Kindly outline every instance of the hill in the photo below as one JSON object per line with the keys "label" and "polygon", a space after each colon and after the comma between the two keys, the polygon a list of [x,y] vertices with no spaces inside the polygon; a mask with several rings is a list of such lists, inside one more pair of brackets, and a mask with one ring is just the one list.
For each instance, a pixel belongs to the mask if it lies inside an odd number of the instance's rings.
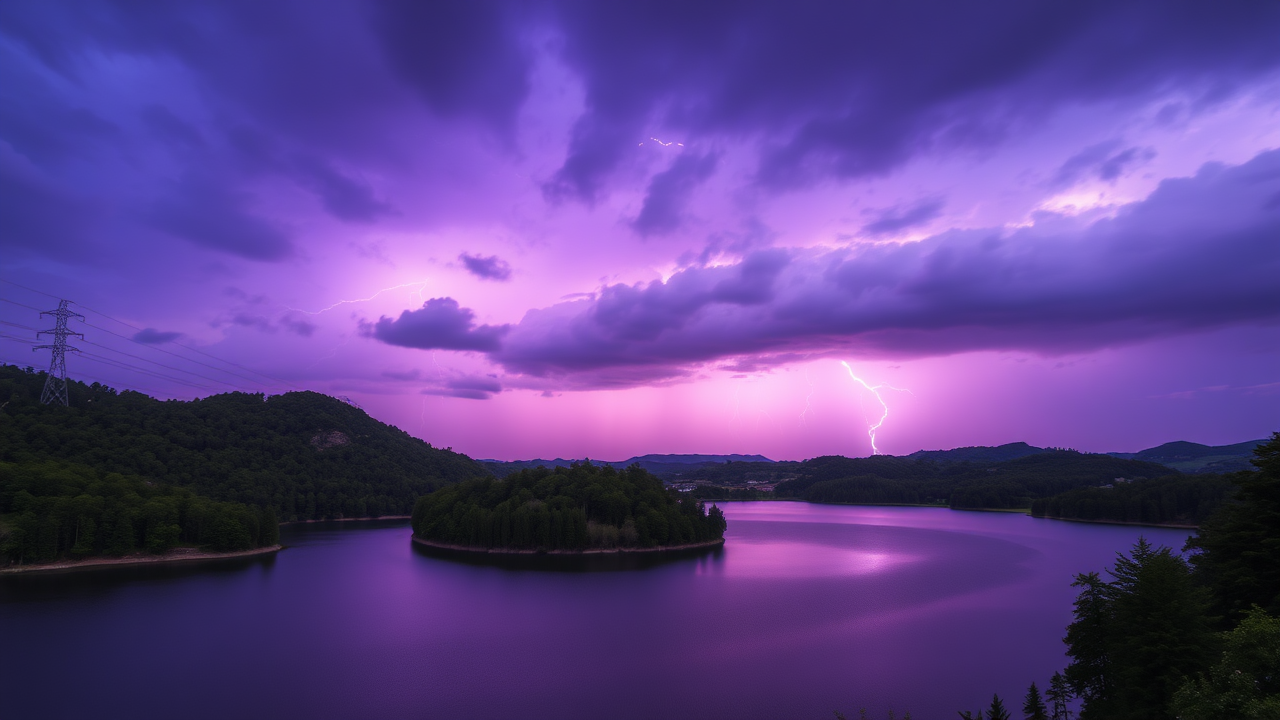
{"label": "hill", "polygon": [[1204,473],[1224,473],[1254,470],[1251,461],[1255,449],[1268,441],[1254,440],[1230,445],[1212,446],[1183,441],[1170,442],[1135,453],[1107,453],[1113,456],[1160,463],[1183,472]]}
{"label": "hill", "polygon": [[673,481],[696,469],[731,462],[756,462],[771,463],[772,461],[760,455],[647,454],[620,461],[569,460],[558,458],[551,460],[540,459],[521,461],[479,460],[481,464],[497,477],[501,478],[524,469],[568,467],[576,463],[590,463],[622,469],[635,464],[664,480]]}
{"label": "hill", "polygon": [[447,484],[487,474],[482,467],[464,455],[438,449],[339,400],[315,392],[293,392],[270,397],[260,394],[228,393],[191,401],[160,401],[140,393],[69,381],[70,408],[39,404],[45,374],[0,365],[0,462],[19,463],[53,460],[187,488],[210,499],[272,508],[281,521],[409,514],[417,498]]}
{"label": "hill", "polygon": [[1031,446],[1024,442],[1016,442],[993,447],[989,446],[976,446],[956,448],[951,450],[926,451],[922,450],[911,453],[907,457],[915,459],[932,460],[942,462],[987,462],[1011,460],[1048,451],[1043,448]]}

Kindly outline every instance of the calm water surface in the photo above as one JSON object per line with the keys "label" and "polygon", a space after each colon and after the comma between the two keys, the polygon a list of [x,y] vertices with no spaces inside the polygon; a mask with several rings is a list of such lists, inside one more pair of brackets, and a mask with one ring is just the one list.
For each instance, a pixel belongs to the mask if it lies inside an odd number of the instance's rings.
{"label": "calm water surface", "polygon": [[1073,573],[1104,568],[1140,536],[1180,549],[1187,531],[1064,523],[1011,514],[955,512],[943,509],[851,507],[772,502],[722,504],[729,520],[726,547],[718,553],[625,572],[544,572],[469,565],[414,552],[406,524],[335,524],[285,528],[286,549],[275,558],[195,568],[144,568],[0,580],[0,718],[698,718],[832,718],[832,710],[909,711],[916,720],[954,718],[956,709],[985,706],[993,691],[1018,702],[1032,679],[1042,686],[1065,662],[1061,637],[1071,611]]}

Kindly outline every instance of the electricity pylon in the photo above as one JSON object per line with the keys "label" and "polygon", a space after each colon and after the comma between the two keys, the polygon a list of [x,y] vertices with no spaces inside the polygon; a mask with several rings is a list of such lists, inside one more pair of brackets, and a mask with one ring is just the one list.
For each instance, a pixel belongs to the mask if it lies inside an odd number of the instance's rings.
{"label": "electricity pylon", "polygon": [[84,322],[85,316],[69,311],[67,300],[61,300],[58,310],[40,312],[42,317],[50,315],[56,319],[54,330],[38,331],[37,337],[48,334],[53,336],[53,345],[36,345],[32,350],[47,349],[52,350],[50,367],[42,393],[41,402],[45,405],[58,402],[65,406],[69,405],[66,375],[65,353],[69,350],[77,353],[79,349],[66,345],[67,336],[74,336],[84,339],[84,334],[68,331],[67,324],[69,318],[76,318]]}

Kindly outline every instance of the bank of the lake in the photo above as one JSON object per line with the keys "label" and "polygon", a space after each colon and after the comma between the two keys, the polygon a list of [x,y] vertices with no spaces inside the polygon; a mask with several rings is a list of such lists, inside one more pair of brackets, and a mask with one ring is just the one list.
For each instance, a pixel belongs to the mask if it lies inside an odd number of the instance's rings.
{"label": "bank of the lake", "polygon": [[642,555],[649,554],[679,553],[723,547],[725,543],[724,537],[699,543],[646,547],[589,548],[580,550],[499,548],[480,547],[442,543],[413,536],[413,542],[428,548],[464,554],[500,556],[504,555],[519,556],[545,555],[570,557],[582,556],[626,554]]}
{"label": "bank of the lake", "polygon": [[1114,525],[1176,529],[1183,530],[1195,530],[1200,526],[1196,524],[1162,523],[1148,523],[1133,521],[1128,521],[1101,519],[1089,519],[1047,516],[1039,516],[1031,515],[1034,519],[1052,520],[1064,522],[1091,524]]}
{"label": "bank of the lake", "polygon": [[383,521],[393,521],[408,520],[412,517],[409,515],[383,515],[381,516],[345,517],[298,520],[281,522],[280,526],[302,525],[341,522],[360,522]]}
{"label": "bank of the lake", "polygon": [[163,564],[196,563],[209,562],[273,554],[283,549],[283,545],[277,544],[269,546],[238,551],[222,552],[205,551],[198,548],[180,547],[161,554],[141,553],[117,557],[113,556],[98,556],[77,560],[62,560],[51,562],[17,565],[0,568],[0,574],[11,575],[79,571],[131,566]]}

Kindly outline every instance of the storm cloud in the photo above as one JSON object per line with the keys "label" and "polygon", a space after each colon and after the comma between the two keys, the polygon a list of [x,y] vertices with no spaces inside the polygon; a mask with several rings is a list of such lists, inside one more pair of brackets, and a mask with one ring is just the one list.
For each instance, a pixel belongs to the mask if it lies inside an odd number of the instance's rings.
{"label": "storm cloud", "polygon": [[760,250],[732,266],[687,268],[663,282],[605,286],[597,296],[528,312],[491,356],[510,372],[542,376],[589,372],[604,378],[674,376],[687,374],[691,366],[742,356],[840,351],[871,355],[926,356],[985,349],[1006,349],[1050,353],[1076,351],[1238,324],[1280,322],[1280,209],[1273,200],[1280,187],[1280,151],[1271,151],[1241,166],[1206,165],[1194,177],[1165,180],[1148,199],[1122,208],[1115,217],[1092,222],[1046,215],[1035,225],[1010,232],[1001,229],[949,231],[919,242],[820,250]]}
{"label": "storm cloud", "polygon": [[419,310],[405,310],[396,320],[383,316],[375,323],[361,324],[362,332],[385,343],[409,348],[493,352],[499,349],[502,337],[508,332],[508,326],[475,325],[473,310],[461,307],[453,298],[444,297],[429,299]]}

